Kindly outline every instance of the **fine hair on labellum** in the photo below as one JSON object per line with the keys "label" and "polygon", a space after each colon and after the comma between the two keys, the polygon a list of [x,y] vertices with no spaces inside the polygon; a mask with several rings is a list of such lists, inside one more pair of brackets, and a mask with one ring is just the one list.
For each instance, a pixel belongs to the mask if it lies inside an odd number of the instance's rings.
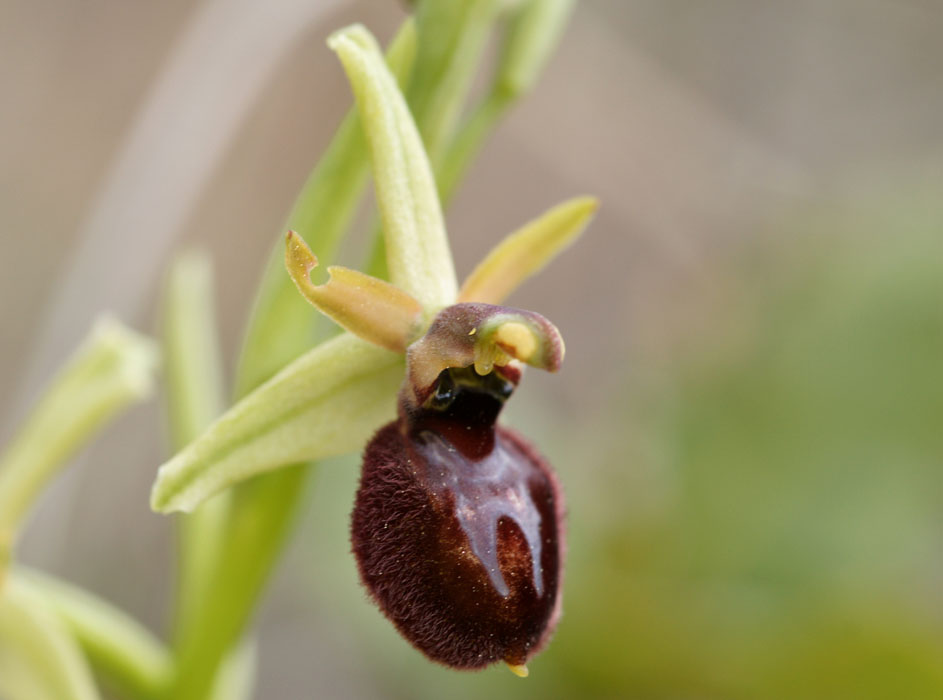
{"label": "fine hair on labellum", "polygon": [[522,436],[494,423],[504,401],[514,388],[497,373],[480,378],[469,368],[443,371],[431,398],[419,409],[401,404],[399,418],[378,431],[365,450],[361,480],[352,517],[351,537],[361,579],[378,606],[410,643],[434,661],[459,669],[479,669],[501,660],[520,667],[547,643],[559,618],[564,548],[562,491],[551,467]]}

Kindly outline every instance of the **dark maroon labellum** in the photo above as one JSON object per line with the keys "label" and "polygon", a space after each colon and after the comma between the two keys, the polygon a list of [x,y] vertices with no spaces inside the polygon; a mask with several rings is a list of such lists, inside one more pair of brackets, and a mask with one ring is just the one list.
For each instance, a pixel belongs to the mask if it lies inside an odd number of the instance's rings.
{"label": "dark maroon labellum", "polygon": [[500,660],[520,666],[546,643],[559,617],[563,543],[562,492],[550,467],[521,436],[494,423],[519,378],[519,371],[509,366],[479,377],[472,368],[443,370],[427,400],[418,408],[401,398],[399,419],[382,428],[367,447],[352,520],[352,542],[362,580],[386,616],[412,644],[433,660],[460,669],[478,669]]}

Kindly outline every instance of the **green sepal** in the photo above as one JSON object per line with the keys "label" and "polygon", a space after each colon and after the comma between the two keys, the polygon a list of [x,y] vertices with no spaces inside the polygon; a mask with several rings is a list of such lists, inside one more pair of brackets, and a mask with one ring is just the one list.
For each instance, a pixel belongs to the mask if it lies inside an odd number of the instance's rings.
{"label": "green sepal", "polygon": [[301,357],[230,409],[195,441],[160,468],[152,493],[151,507],[158,512],[189,511],[220,490],[253,476],[291,463],[313,460],[358,450],[376,428],[393,414],[394,398],[403,376],[403,356],[369,344],[345,333],[321,344]]}
{"label": "green sepal", "polygon": [[434,176],[420,136],[409,109],[392,76],[372,35],[361,25],[353,25],[332,35],[328,44],[337,53],[346,71],[356,98],[370,152],[375,189],[386,242],[388,268],[391,281],[419,301],[427,312],[434,312],[453,301],[457,292],[457,284]]}

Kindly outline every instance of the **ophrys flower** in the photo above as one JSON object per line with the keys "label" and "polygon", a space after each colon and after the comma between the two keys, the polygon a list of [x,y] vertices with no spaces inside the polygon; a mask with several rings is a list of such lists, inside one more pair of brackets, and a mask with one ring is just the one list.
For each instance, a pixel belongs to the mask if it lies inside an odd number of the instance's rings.
{"label": "ophrys flower", "polygon": [[365,585],[402,634],[432,659],[460,668],[477,668],[502,659],[518,672],[549,635],[558,614],[562,560],[562,494],[549,466],[523,438],[495,424],[500,408],[518,384],[525,364],[556,371],[564,355],[558,330],[539,314],[498,306],[511,291],[575,238],[595,211],[596,201],[582,197],[556,207],[500,243],[458,290],[434,179],[416,127],[371,35],[355,25],[330,39],[351,79],[369,146],[377,196],[387,244],[390,283],[347,268],[329,267],[330,281],[317,287],[308,277],[317,260],[297,234],[287,234],[286,263],[303,296],[350,332],[316,347],[236,405],[201,437],[161,468],[152,503],[158,510],[189,510],[213,493],[248,476],[286,464],[357,450],[398,405],[397,417],[378,432],[366,449],[363,475],[353,519],[353,544]]}

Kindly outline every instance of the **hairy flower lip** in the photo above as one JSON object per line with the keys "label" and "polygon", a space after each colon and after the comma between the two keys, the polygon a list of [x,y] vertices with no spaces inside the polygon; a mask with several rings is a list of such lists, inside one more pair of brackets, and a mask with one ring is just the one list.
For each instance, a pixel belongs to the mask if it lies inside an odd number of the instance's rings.
{"label": "hairy flower lip", "polygon": [[[496,500],[485,506],[486,523],[474,527],[483,510],[477,509],[464,520],[460,517],[461,501],[447,488],[442,461],[432,463],[397,421],[382,428],[368,445],[351,524],[351,540],[361,579],[380,609],[410,643],[432,660],[457,669],[476,670],[502,660],[521,671],[522,667],[547,644],[560,617],[565,533],[562,491],[550,466],[518,433],[496,426],[499,443],[516,455],[520,466],[529,475],[530,493],[543,494],[539,540],[543,545],[537,562],[523,529],[515,520],[501,513],[509,505]],[[533,582],[534,570],[539,571],[543,586],[539,594]],[[486,561],[497,562],[497,571],[489,570]],[[493,527],[493,539],[488,536],[489,522]]]}
{"label": "hairy flower lip", "polygon": [[[483,343],[488,352],[501,342],[533,361],[540,354],[542,363],[558,368],[562,353],[556,329],[538,314],[484,304],[459,304],[440,311],[425,335],[407,350],[407,377],[400,392],[398,418],[380,430],[367,447],[351,523],[351,539],[362,581],[380,608],[411,644],[435,661],[460,669],[475,669],[503,659],[517,675],[526,673],[526,661],[547,642],[559,616],[563,542],[562,490],[550,466],[523,437],[496,424],[501,410],[521,379],[520,361],[493,361],[485,374],[479,368]],[[516,323],[509,337],[501,337],[500,330]],[[434,379],[427,384],[427,376],[438,369]],[[533,341],[522,353],[520,344]]]}

